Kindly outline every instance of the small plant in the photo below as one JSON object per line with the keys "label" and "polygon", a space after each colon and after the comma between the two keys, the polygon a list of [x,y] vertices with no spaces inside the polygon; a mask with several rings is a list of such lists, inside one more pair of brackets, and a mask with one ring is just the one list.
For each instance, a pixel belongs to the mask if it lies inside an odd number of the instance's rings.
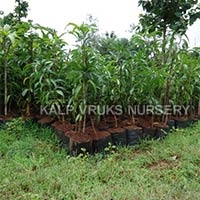
{"label": "small plant", "polygon": [[77,156],[85,160],[86,159],[88,159],[89,155],[89,154],[85,148],[81,148],[81,153]]}
{"label": "small plant", "polygon": [[117,151],[117,147],[109,142],[107,147],[104,149],[107,154],[115,154]]}
{"label": "small plant", "polygon": [[5,131],[9,134],[13,134],[20,135],[23,130],[25,127],[25,121],[20,117],[21,118],[16,118],[11,120],[11,121],[6,123]]}

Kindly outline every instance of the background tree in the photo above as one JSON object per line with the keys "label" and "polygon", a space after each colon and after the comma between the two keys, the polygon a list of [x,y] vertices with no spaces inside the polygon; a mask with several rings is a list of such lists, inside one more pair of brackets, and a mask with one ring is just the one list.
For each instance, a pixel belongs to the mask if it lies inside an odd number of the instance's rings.
{"label": "background tree", "polygon": [[28,2],[21,0],[15,0],[16,5],[14,11],[5,16],[4,15],[3,22],[5,24],[14,25],[19,22],[22,22],[22,19],[27,17],[28,16],[28,12],[29,6]]}
{"label": "background tree", "polygon": [[148,29],[150,33],[156,30],[160,30],[162,33],[163,41],[163,45],[162,49],[163,53],[163,61],[166,62],[165,49],[167,32],[172,30],[172,34],[177,33],[185,34],[186,31],[189,25],[192,25],[199,17],[200,19],[200,4],[198,4],[198,0],[173,0],[175,1],[169,0],[139,0],[138,2],[145,12],[145,13],[140,16],[140,22],[142,26],[142,29]]}
{"label": "background tree", "polygon": [[175,1],[167,0],[139,0],[138,2],[140,7],[141,5],[143,9],[146,13],[141,15],[140,18],[140,22],[144,29],[147,25],[151,27],[150,31],[154,31],[156,29],[162,30],[164,35],[165,34],[168,28],[175,31],[176,32],[180,32],[185,33],[189,25],[192,25],[199,17],[200,19],[200,4],[198,4],[198,0],[173,0]]}
{"label": "background tree", "polygon": [[[172,78],[171,77],[174,72],[172,71],[176,69],[171,66],[174,66],[174,61],[177,60],[177,55],[172,55],[170,50],[174,49],[174,45],[177,41],[176,35],[185,35],[186,32],[189,25],[192,25],[200,16],[200,4],[198,4],[198,0],[176,0],[172,1],[166,0],[139,0],[138,2],[145,12],[145,13],[140,16],[141,30],[142,32],[146,32],[151,33],[157,31],[161,32],[156,36],[161,38],[161,48],[162,52],[161,67],[166,69],[166,73],[168,73],[168,78],[166,78],[164,87],[164,91],[163,104],[165,105],[169,104],[169,100],[171,83]],[[163,121],[167,122],[167,118]]]}

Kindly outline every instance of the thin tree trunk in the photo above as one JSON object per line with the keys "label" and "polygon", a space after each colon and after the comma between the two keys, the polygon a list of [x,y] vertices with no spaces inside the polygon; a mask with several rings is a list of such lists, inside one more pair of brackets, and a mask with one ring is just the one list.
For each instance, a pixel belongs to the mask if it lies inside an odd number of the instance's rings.
{"label": "thin tree trunk", "polygon": [[96,128],[95,130],[94,119],[93,121],[92,117],[90,117],[91,124],[95,135],[97,135]]}
{"label": "thin tree trunk", "polygon": [[[83,76],[82,91],[82,97],[83,99],[81,100],[85,101],[86,99],[86,84],[84,74]],[[84,107],[83,123],[83,127],[82,132],[85,133],[86,123],[86,112]],[[83,48],[83,53],[82,57],[83,55],[82,59],[84,68],[85,68],[87,64],[86,61],[86,55],[84,47]]]}
{"label": "thin tree trunk", "polygon": [[[30,78],[28,81],[28,89],[29,87],[28,95],[26,101],[26,110],[25,112],[27,116],[30,116],[30,109],[31,105],[30,107],[31,99],[31,94],[30,89],[31,87],[30,82]],[[32,36],[29,44],[30,48],[29,51],[30,57],[29,62],[30,66],[33,62],[33,41]]]}
{"label": "thin tree trunk", "polygon": [[[4,41],[3,46],[4,51],[5,49],[4,61],[3,59],[4,69],[4,115],[7,116],[8,114],[8,84],[7,75],[8,77],[7,72],[8,74],[7,70],[8,66],[7,57],[10,47],[10,43],[8,43],[8,47],[6,47],[6,41]],[[6,38],[3,39],[6,40]]]}
{"label": "thin tree trunk", "polygon": [[[165,93],[164,102],[164,106],[169,104],[169,95],[170,85],[170,81],[168,77],[167,79]],[[163,119],[165,126],[167,124],[168,118],[168,114],[164,113],[164,119]],[[163,111],[166,112],[166,111],[167,110]]]}
{"label": "thin tree trunk", "polygon": [[[83,74],[83,84],[82,82],[83,90],[82,89],[83,94],[82,92],[83,98],[83,102],[84,100],[87,104],[86,98],[87,88],[85,76]],[[87,56],[84,45],[82,48],[83,48],[83,52],[82,59],[84,68],[87,68]],[[86,125],[86,117],[87,107],[85,107],[84,110],[83,123],[83,127],[82,132],[85,133]],[[86,104],[85,106],[87,106]]]}
{"label": "thin tree trunk", "polygon": [[7,79],[7,61],[5,57],[4,68],[4,114],[6,117],[8,113],[7,112],[8,98],[8,94]]}
{"label": "thin tree trunk", "polygon": [[[86,123],[86,110],[85,109],[86,109],[88,108],[84,108],[84,114],[83,119],[83,133],[85,133]],[[84,80],[83,82],[83,101],[87,100],[86,99],[86,84]]]}
{"label": "thin tree trunk", "polygon": [[[166,51],[166,40],[167,28],[167,24],[168,23],[164,22],[163,30],[163,34],[162,49],[162,55],[163,53],[162,60],[162,64],[163,68],[165,66],[167,62]],[[169,104],[169,94],[170,86],[170,82],[169,78],[167,78],[166,83],[165,91],[164,102],[163,101],[164,105],[164,106]],[[167,124],[168,119],[168,115],[165,115],[164,113],[163,120],[164,124]],[[165,110],[164,112],[166,112]]]}
{"label": "thin tree trunk", "polygon": [[165,65],[167,61],[166,54],[166,39],[167,29],[167,25],[168,24],[164,23],[163,30],[163,36],[162,47],[162,51],[163,55],[162,57],[162,61],[163,67]]}

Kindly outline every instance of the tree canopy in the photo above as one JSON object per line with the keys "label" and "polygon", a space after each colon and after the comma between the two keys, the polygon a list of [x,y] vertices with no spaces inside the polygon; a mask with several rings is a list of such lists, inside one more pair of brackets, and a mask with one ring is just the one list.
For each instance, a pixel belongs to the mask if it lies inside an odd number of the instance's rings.
{"label": "tree canopy", "polygon": [[189,25],[192,25],[199,17],[200,19],[200,4],[198,4],[198,0],[144,0],[139,0],[138,2],[145,12],[144,14],[140,16],[140,22],[145,30],[148,26],[150,31],[154,31],[156,29],[163,30],[163,33],[168,28],[174,31],[174,32],[178,32],[185,33]]}

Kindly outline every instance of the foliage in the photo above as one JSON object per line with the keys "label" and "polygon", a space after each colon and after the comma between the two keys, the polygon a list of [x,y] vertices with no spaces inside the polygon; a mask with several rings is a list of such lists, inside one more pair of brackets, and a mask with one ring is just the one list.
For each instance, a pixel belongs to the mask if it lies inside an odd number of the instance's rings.
{"label": "foliage", "polygon": [[[73,106],[73,111],[62,117],[76,123],[76,130],[85,133],[87,125],[104,118],[107,115],[114,115],[116,127],[120,125],[116,117],[122,118],[129,113],[126,107],[136,105],[172,105],[179,104],[186,105],[191,104],[192,112],[196,112],[199,104],[199,49],[189,49],[187,37],[182,35],[186,28],[196,20],[199,14],[198,6],[197,1],[138,1],[146,13],[140,18],[143,31],[136,31],[130,39],[117,37],[114,32],[107,33],[103,36],[99,34],[95,19],[90,16],[87,23],[78,24],[69,23],[67,33],[75,38],[74,46],[70,50],[68,45],[61,36],[53,29],[36,24],[29,20],[24,20],[28,13],[28,2],[18,0],[14,11],[8,16],[2,16],[0,20],[0,78],[0,114],[6,115],[16,113],[23,115],[30,115],[34,112],[38,113],[41,105],[55,108],[51,114],[61,119],[59,110],[68,105]],[[108,108],[119,104],[122,112],[118,117],[116,111],[102,114],[105,104]],[[96,106],[95,112],[89,113],[88,105]],[[134,124],[134,116],[130,115],[131,119]],[[184,31],[180,29],[184,23]],[[166,123],[168,118],[163,118]]]}
{"label": "foliage", "polygon": [[70,22],[71,30],[68,32],[76,38],[77,42],[76,48],[71,51],[71,60],[69,64],[70,69],[69,78],[68,76],[69,81],[73,86],[71,99],[69,101],[72,105],[74,109],[75,121],[78,122],[82,122],[81,128],[79,125],[79,132],[82,127],[82,132],[85,133],[86,120],[87,114],[87,105],[90,105],[94,103],[98,88],[99,72],[97,67],[99,67],[98,62],[98,55],[92,47],[92,40],[95,34],[96,26],[94,25],[82,24],[79,26]]}
{"label": "foliage", "polygon": [[0,26],[0,42],[1,50],[0,55],[1,71],[4,82],[3,84],[4,86],[4,115],[7,115],[8,111],[8,105],[9,99],[11,94],[9,94],[8,81],[9,60],[9,56],[11,51],[12,46],[14,42],[15,36],[15,32],[12,31],[11,26],[7,25],[3,25],[5,26]]}
{"label": "foliage", "polygon": [[[176,66],[176,68],[174,76],[174,85],[172,93],[172,96],[174,100],[173,102],[174,104],[183,105],[189,105],[193,106],[198,104],[199,98],[200,85],[199,84],[199,77],[200,79],[199,72],[200,68],[199,61],[200,59],[197,51],[191,50],[193,51],[188,52],[186,51],[182,51],[181,50],[179,60],[180,58],[179,65]],[[190,114],[195,114],[193,113],[195,109],[193,107],[193,112]],[[183,62],[184,64],[181,63]]]}
{"label": "foliage", "polygon": [[23,0],[15,0],[16,5],[14,11],[3,17],[3,24],[15,25],[17,23],[22,22],[22,19],[27,17],[28,16],[28,12],[29,6],[28,2]]}
{"label": "foliage", "polygon": [[[164,1],[166,0],[160,1],[155,0],[151,1],[144,1],[140,0],[139,4],[145,12],[144,14],[140,16],[141,30],[142,32],[146,32],[151,34],[156,31],[156,35],[153,34],[153,38],[159,41],[160,45],[154,53],[156,57],[160,56],[160,66],[165,69],[165,78],[163,88],[163,93],[161,94],[161,98],[164,105],[174,104],[175,103],[172,99],[177,93],[182,95],[184,93],[185,101],[180,102],[188,105],[191,94],[190,95],[180,91],[185,91],[189,89],[182,86],[181,90],[178,86],[176,93],[174,89],[177,85],[176,86],[177,79],[176,75],[179,67],[183,67],[185,65],[183,61],[180,61],[179,53],[183,51],[188,47],[187,41],[182,38],[182,36],[186,31],[189,25],[193,24],[200,16],[200,10],[199,6],[198,1]],[[180,37],[184,45],[181,48],[177,37]],[[168,119],[168,118],[166,115],[163,119],[166,124]],[[182,85],[182,82],[179,78],[178,81]],[[185,70],[184,73],[188,73]],[[185,75],[181,77],[182,79]],[[173,90],[173,94],[171,93]]]}
{"label": "foliage", "polygon": [[172,30],[177,33],[181,32],[184,33],[186,32],[188,26],[193,24],[200,16],[200,8],[198,2],[198,0],[186,0],[176,1],[160,0],[162,1],[156,0],[139,0],[138,2],[140,6],[144,9],[146,13],[141,16],[140,20],[141,24],[144,28],[149,27],[150,27],[150,31],[155,31],[156,29],[164,31],[168,28]]}
{"label": "foliage", "polygon": [[[26,81],[29,81],[30,86],[36,100],[36,102],[42,105],[58,105],[58,104],[62,105],[65,101],[64,77],[62,73],[66,68],[66,54],[64,50],[65,42],[61,38],[61,37],[57,35],[56,31],[51,29],[39,26],[34,27],[36,32],[40,32],[42,35],[40,38],[39,33],[33,39],[33,48],[32,50],[35,57],[31,64],[26,66],[31,69],[31,74],[27,77],[25,77],[24,82],[26,85]],[[26,95],[30,91],[29,88],[25,88],[22,95]]]}
{"label": "foliage", "polygon": [[[5,61],[4,67],[8,70],[7,84],[4,84],[10,94],[3,96],[9,96],[10,102],[9,112],[12,108],[13,104],[17,105],[18,109],[22,110],[23,114],[30,115],[33,104],[38,103],[42,105],[46,104],[47,105],[62,104],[64,101],[64,76],[63,72],[66,68],[66,60],[67,58],[65,48],[66,43],[61,39],[62,35],[58,36],[56,31],[39,25],[33,25],[31,21],[27,22],[19,21],[21,22],[10,26],[8,25],[4,25],[10,27],[11,33],[14,32],[16,36],[9,53],[6,57],[4,51],[2,51],[2,65]],[[20,18],[26,16],[24,8],[24,6],[20,14]],[[10,39],[13,34],[9,34],[7,38]],[[16,8],[20,13],[20,8]],[[60,79],[56,76],[60,74]],[[2,70],[1,76],[3,76],[3,72]],[[4,69],[4,71],[5,76],[6,74]]]}

